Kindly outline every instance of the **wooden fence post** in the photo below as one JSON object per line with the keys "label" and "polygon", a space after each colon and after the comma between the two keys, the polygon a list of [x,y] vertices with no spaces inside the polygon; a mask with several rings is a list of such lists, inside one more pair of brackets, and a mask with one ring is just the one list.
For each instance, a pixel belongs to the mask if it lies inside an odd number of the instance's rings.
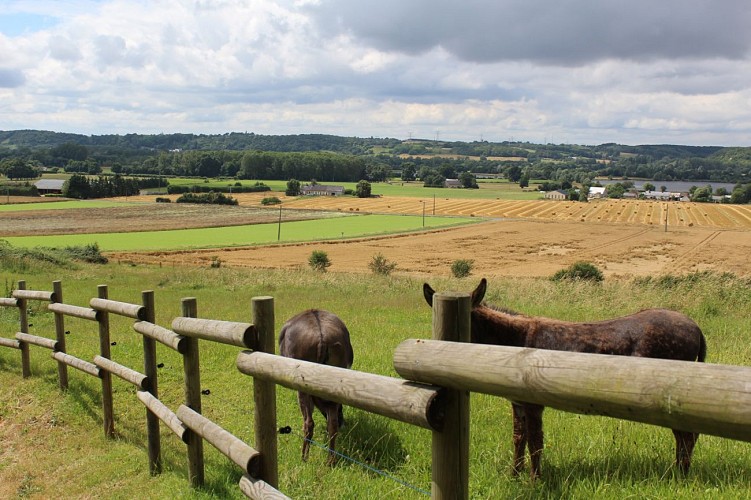
{"label": "wooden fence post", "polygon": [[[102,381],[102,399],[104,432],[106,437],[111,438],[115,436],[114,423],[113,398],[111,373],[106,370],[100,370],[100,377]],[[109,317],[109,313],[101,309],[98,313],[100,356],[107,359],[111,359]],[[98,285],[98,298],[103,299],[108,299],[108,290],[107,285]]]}
{"label": "wooden fence post", "polygon": [[[64,314],[62,313],[55,312],[54,315],[57,346],[57,352],[66,353]],[[68,386],[68,376],[67,365],[59,360],[58,363],[58,370],[59,386],[61,390],[67,390]],[[61,281],[53,281],[54,302],[59,303],[63,303],[63,294]]]}
{"label": "wooden fence post", "polygon": [[[185,405],[200,414],[201,406],[200,371],[198,338],[187,337],[186,350],[183,356],[183,360],[185,383]],[[188,431],[187,436],[187,442],[189,469],[189,481],[193,487],[202,486],[204,481],[203,439],[193,431]],[[182,303],[182,317],[197,318],[197,303],[196,298],[183,298]]]}
{"label": "wooden fence post", "polygon": [[[28,311],[28,303],[27,299],[17,298],[17,304],[19,311],[19,331],[26,334],[29,334]],[[19,348],[21,353],[22,373],[22,378],[27,378],[31,376],[29,345],[26,341],[19,341]],[[25,280],[19,280],[17,284],[17,290],[26,290],[26,284]]]}
{"label": "wooden fence post", "polygon": [[[271,381],[263,381],[254,377],[253,382],[254,391],[255,425],[255,447],[261,454],[261,467],[258,478],[278,489],[278,448],[276,402],[276,383]],[[252,320],[258,335],[258,350],[270,354],[275,354],[275,331],[274,302],[272,297],[253,297],[252,302]]]}
{"label": "wooden fence post", "polygon": [[[149,464],[150,474],[155,475],[160,474],[162,469],[161,459],[160,430],[159,418],[147,408],[146,413],[148,448]],[[149,383],[149,387],[148,391],[158,400],[158,382],[156,348],[156,340],[145,335],[142,335],[143,341],[144,363],[144,374],[148,377]],[[142,291],[142,302],[145,312],[145,317],[144,321],[155,324],[155,313],[154,290]]]}
{"label": "wooden fence post", "polygon": [[[431,499],[468,499],[469,451],[469,390],[446,389],[446,399],[444,428],[442,432],[432,431],[432,478]],[[470,315],[471,305],[470,296],[465,293],[437,293],[433,300],[433,340],[465,342],[470,341]]]}

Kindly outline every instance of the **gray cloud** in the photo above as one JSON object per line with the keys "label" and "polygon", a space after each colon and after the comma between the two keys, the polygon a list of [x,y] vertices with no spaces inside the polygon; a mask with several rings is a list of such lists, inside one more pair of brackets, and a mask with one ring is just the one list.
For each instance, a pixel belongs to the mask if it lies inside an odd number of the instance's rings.
{"label": "gray cloud", "polygon": [[482,63],[523,60],[563,66],[578,65],[610,58],[634,60],[716,58],[739,59],[751,54],[751,4],[746,0],[725,0],[718,2],[707,0],[599,0],[571,0],[554,2],[542,0],[503,0],[499,1],[469,0],[462,2],[436,2],[432,0],[386,0],[365,4],[348,0],[330,0],[309,9],[324,35],[346,34],[381,50],[410,54],[419,54],[440,47],[462,60]]}
{"label": "gray cloud", "polygon": [[26,81],[25,75],[21,71],[14,69],[0,68],[0,88],[16,88],[22,86]]}

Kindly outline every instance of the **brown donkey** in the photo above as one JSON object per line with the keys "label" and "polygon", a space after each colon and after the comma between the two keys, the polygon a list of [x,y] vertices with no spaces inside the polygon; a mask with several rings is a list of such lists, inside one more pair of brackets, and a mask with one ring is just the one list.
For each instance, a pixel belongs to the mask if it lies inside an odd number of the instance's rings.
{"label": "brown donkey", "polygon": [[[282,327],[279,338],[280,352],[282,356],[349,369],[353,362],[353,351],[348,330],[340,318],[331,312],[315,309],[311,309],[298,314],[286,322]],[[314,405],[323,413],[327,421],[328,446],[330,450],[327,463],[332,466],[337,460],[334,452],[335,442],[339,428],[344,422],[341,404],[298,392],[298,399],[303,418],[303,428],[305,439],[302,446],[302,459],[307,460],[311,440],[313,436],[314,426],[313,413]]]}
{"label": "brown donkey", "polygon": [[[530,317],[486,304],[483,300],[488,282],[483,278],[471,295],[471,342],[476,343],[590,353],[645,357],[704,362],[706,355],[705,338],[696,323],[682,313],[661,309],[645,310],[628,316],[598,322],[576,323],[541,317]],[[545,406],[520,402],[512,402],[514,455],[513,472],[516,476],[525,465],[525,446],[529,448],[532,478],[540,476],[540,462],[543,446],[542,415]],[[698,437],[697,433],[673,430],[676,441],[676,462],[683,473],[688,472],[694,446]],[[434,291],[426,282],[423,287],[424,296],[428,304],[432,307]]]}

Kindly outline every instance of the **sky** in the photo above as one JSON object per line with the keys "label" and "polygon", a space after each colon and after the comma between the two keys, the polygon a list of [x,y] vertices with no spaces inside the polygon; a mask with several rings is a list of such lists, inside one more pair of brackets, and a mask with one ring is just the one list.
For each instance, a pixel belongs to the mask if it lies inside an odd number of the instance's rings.
{"label": "sky", "polygon": [[605,143],[751,146],[751,1],[743,0],[321,0],[0,0],[0,130],[37,129],[93,135],[139,133],[182,133],[333,134],[343,136],[435,139],[453,141],[520,141],[593,145]]}

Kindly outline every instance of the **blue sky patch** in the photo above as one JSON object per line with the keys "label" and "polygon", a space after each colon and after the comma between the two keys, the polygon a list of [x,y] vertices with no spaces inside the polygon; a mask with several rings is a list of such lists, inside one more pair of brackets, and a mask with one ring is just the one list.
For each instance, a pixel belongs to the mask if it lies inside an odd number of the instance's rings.
{"label": "blue sky patch", "polygon": [[50,28],[58,23],[58,18],[52,16],[26,13],[16,13],[4,14],[0,13],[0,32],[7,36],[12,37],[35,32]]}

